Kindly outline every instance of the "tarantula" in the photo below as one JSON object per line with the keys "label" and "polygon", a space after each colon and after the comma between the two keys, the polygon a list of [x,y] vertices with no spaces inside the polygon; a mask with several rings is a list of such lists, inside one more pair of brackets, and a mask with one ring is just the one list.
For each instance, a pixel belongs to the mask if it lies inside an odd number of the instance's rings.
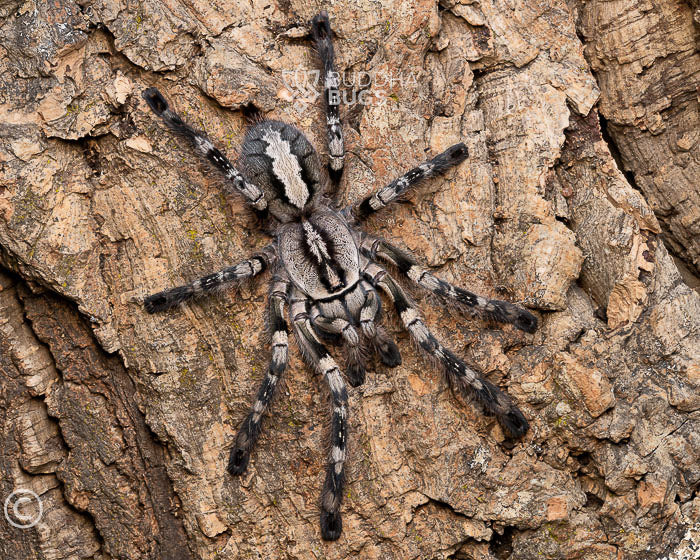
{"label": "tarantula", "polygon": [[303,358],[325,378],[331,393],[330,451],[320,507],[321,536],[326,540],[337,540],[342,532],[341,507],[347,454],[348,395],[341,370],[323,343],[341,343],[346,351],[345,376],[354,388],[364,383],[366,360],[375,352],[385,366],[394,367],[402,363],[398,347],[379,323],[381,303],[377,288],[385,292],[404,326],[421,349],[441,365],[452,388],[475,398],[489,415],[494,415],[509,436],[518,438],[528,431],[528,422],[508,396],[469,367],[433,336],[404,290],[378,261],[388,264],[412,282],[445,299],[454,301],[466,312],[513,325],[531,334],[537,328],[537,317],[515,304],[481,297],[443,281],[418,264],[412,256],[377,237],[360,230],[356,224],[370,214],[379,211],[418,183],[465,161],[469,154],[464,143],[456,144],[370,195],[358,204],[339,209],[327,197],[337,185],[344,168],[344,145],[338,105],[339,76],[334,67],[334,54],[329,17],[324,10],[311,21],[311,35],[323,67],[329,162],[325,173],[317,153],[304,134],[292,125],[272,120],[259,120],[247,130],[235,167],[202,133],[185,124],[155,87],[142,92],[150,108],[171,128],[225,175],[229,191],[240,193],[266,222],[273,241],[246,260],[188,284],[145,297],[145,309],[152,314],[271,269],[273,275],[268,300],[272,353],[268,370],[251,409],[234,440],[227,469],[234,476],[246,471],[252,449],[260,434],[262,417],[268,408],[288,363],[289,323]]}

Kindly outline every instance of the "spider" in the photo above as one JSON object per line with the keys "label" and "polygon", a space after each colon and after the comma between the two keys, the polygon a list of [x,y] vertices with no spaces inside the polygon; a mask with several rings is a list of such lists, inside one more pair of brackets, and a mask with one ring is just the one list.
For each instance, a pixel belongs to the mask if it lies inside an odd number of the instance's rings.
{"label": "spider", "polygon": [[453,390],[475,398],[487,415],[494,415],[509,437],[518,438],[528,431],[528,421],[507,395],[468,366],[432,334],[406,292],[380,262],[387,264],[406,279],[446,300],[454,301],[462,311],[512,325],[531,334],[538,327],[535,315],[512,303],[484,298],[437,278],[411,255],[381,239],[363,231],[357,225],[364,217],[379,211],[420,182],[462,163],[469,156],[465,143],[459,143],[414,168],[355,205],[339,208],[330,199],[343,173],[345,152],[338,103],[339,76],[334,67],[334,52],[329,17],[323,10],[311,20],[311,35],[323,69],[329,159],[326,171],[314,147],[296,127],[279,121],[259,119],[247,129],[235,167],[207,137],[183,122],[156,88],[145,89],[143,97],[154,113],[226,176],[227,191],[240,193],[264,220],[273,241],[245,260],[188,284],[150,295],[143,302],[148,313],[159,312],[233,283],[257,276],[269,268],[272,273],[268,301],[272,351],[269,366],[251,409],[235,437],[227,468],[232,475],[241,475],[248,466],[251,451],[260,434],[262,421],[288,364],[288,343],[291,330],[304,360],[326,380],[331,395],[330,447],[320,505],[321,538],[335,541],[342,533],[341,507],[347,458],[348,392],[340,369],[325,344],[341,344],[345,350],[345,377],[353,388],[364,383],[367,359],[376,354],[386,367],[401,365],[400,349],[379,323],[381,309],[380,290],[386,293],[407,332],[422,350],[442,367]]}

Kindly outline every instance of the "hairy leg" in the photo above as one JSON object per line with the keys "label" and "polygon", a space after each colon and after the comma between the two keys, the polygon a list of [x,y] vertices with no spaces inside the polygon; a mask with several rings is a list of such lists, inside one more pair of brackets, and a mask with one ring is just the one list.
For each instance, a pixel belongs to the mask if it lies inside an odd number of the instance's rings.
{"label": "hairy leg", "polygon": [[342,532],[342,520],[340,512],[345,481],[345,473],[344,466],[346,459],[347,433],[347,391],[339,368],[328,352],[315,335],[308,313],[308,300],[296,290],[292,295],[291,304],[291,313],[294,325],[294,331],[302,353],[309,364],[325,378],[330,389],[332,399],[330,435],[331,441],[331,450],[327,465],[326,476],[321,498],[321,516],[320,520],[322,539],[327,540],[337,540]]}
{"label": "hairy leg", "polygon": [[141,95],[155,114],[161,117],[167,126],[179,135],[187,139],[199,154],[203,156],[211,163],[220,170],[231,183],[234,191],[242,194],[254,209],[261,211],[267,209],[267,203],[261,190],[256,186],[246,180],[243,176],[211,142],[204,134],[195,130],[184,122],[181,117],[170,109],[168,104],[164,97],[156,88],[152,87],[145,90]]}
{"label": "hairy leg", "polygon": [[364,255],[373,260],[377,258],[396,266],[399,272],[415,283],[443,298],[455,300],[466,312],[503,323],[512,324],[519,329],[532,334],[537,329],[538,323],[537,317],[522,307],[509,302],[485,298],[453,285],[435,276],[428,270],[420,266],[412,255],[407,253],[379,238],[364,233],[360,249]]}
{"label": "hairy leg", "polygon": [[311,310],[311,319],[313,325],[323,332],[338,335],[342,337],[347,355],[346,370],[346,375],[351,386],[356,387],[363,383],[365,378],[365,357],[362,342],[356,329],[347,319],[339,317],[333,318],[324,317],[317,306],[313,306]]}
{"label": "hairy leg", "polygon": [[384,269],[374,263],[368,263],[365,273],[373,284],[383,289],[391,299],[404,326],[422,350],[441,365],[452,388],[461,392],[468,396],[474,396],[487,412],[494,415],[508,435],[515,437],[523,436],[529,428],[527,421],[520,410],[513,404],[508,396],[469,367],[451,351],[443,346],[428,329],[418,311],[409,301],[403,290]]}
{"label": "hairy leg", "polygon": [[272,331],[272,355],[268,370],[259,390],[255,401],[247,417],[239,429],[230,453],[227,471],[233,475],[239,475],[246,471],[249,461],[250,453],[260,434],[262,416],[268,408],[270,403],[273,398],[280,379],[288,364],[288,338],[289,330],[285,315],[285,307],[289,285],[288,281],[278,278],[274,278],[268,300],[270,326]]}
{"label": "hairy leg", "polygon": [[340,97],[338,89],[339,83],[339,77],[334,67],[334,52],[328,15],[324,9],[312,19],[312,33],[314,44],[323,65],[324,94],[326,110],[327,130],[329,154],[329,172],[333,182],[337,184],[341,177],[344,167],[344,158],[345,154],[342,127],[340,122],[339,111]]}
{"label": "hairy leg", "polygon": [[365,293],[365,302],[360,312],[360,324],[362,331],[371,342],[374,348],[379,355],[382,362],[389,367],[395,367],[401,364],[401,356],[398,347],[381,326],[376,324],[378,318],[381,310],[381,301],[375,289],[367,281],[361,280],[361,286]]}
{"label": "hairy leg", "polygon": [[452,146],[430,160],[412,169],[366,198],[359,204],[349,209],[345,209],[344,213],[359,220],[383,208],[423,180],[435,176],[464,161],[468,156],[468,151],[464,142]]}
{"label": "hairy leg", "polygon": [[222,288],[231,283],[256,276],[262,272],[272,264],[276,258],[272,245],[268,245],[258,253],[243,261],[220,271],[203,277],[191,283],[153,294],[144,299],[144,305],[148,313],[160,312],[199,296],[211,293]]}

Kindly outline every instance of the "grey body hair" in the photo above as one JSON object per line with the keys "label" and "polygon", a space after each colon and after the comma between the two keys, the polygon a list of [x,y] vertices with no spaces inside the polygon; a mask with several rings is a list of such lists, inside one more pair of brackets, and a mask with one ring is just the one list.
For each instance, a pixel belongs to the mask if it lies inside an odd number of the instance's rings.
{"label": "grey body hair", "polygon": [[359,253],[349,226],[340,214],[324,209],[300,222],[284,224],[278,232],[278,250],[283,266],[296,286],[314,300],[325,300],[348,290],[359,282]]}
{"label": "grey body hair", "polygon": [[[375,191],[357,204],[340,209],[331,200],[344,168],[345,148],[337,98],[339,82],[335,69],[332,36],[328,15],[323,11],[311,21],[311,34],[322,64],[326,115],[328,163],[325,171],[318,154],[304,134],[295,127],[280,121],[259,119],[247,130],[235,165],[202,133],[187,125],[154,87],[142,93],[151,110],[225,176],[227,192],[239,194],[257,212],[274,241],[253,255],[229,267],[186,284],[150,295],[143,300],[148,313],[160,312],[266,272],[272,271],[267,307],[270,336],[270,362],[251,407],[232,443],[227,470],[234,475],[245,473],[265,415],[277,393],[289,361],[289,340],[294,337],[302,357],[324,380],[330,399],[329,444],[325,480],[320,501],[320,525],[322,538],[335,541],[342,534],[341,508],[348,455],[348,390],[344,379],[354,388],[364,383],[368,360],[375,354],[386,367],[397,367],[402,360],[399,348],[381,325],[382,307],[380,291],[385,293],[397,317],[418,348],[442,368],[453,390],[475,398],[489,415],[494,415],[509,436],[522,437],[528,429],[528,421],[507,395],[466,364],[432,334],[412,300],[380,262],[387,264],[408,280],[439,298],[455,303],[465,312],[513,325],[529,334],[537,328],[537,318],[517,304],[481,297],[442,280],[420,265],[412,255],[362,231],[357,222],[391,203],[421,181],[444,172],[465,160],[469,152],[463,143],[456,144]],[[343,370],[326,347],[328,343],[342,346],[346,358]]]}

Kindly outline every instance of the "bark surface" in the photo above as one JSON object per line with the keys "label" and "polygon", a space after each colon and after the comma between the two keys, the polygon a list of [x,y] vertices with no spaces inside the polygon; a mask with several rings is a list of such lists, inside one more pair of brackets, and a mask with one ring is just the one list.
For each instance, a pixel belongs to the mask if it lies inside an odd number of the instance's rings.
{"label": "bark surface", "polygon": [[306,558],[605,559],[694,558],[700,544],[700,349],[700,196],[698,2],[613,0],[341,1],[327,6],[334,29],[348,157],[340,195],[344,202],[355,202],[413,165],[461,140],[469,146],[470,160],[367,221],[366,229],[415,252],[442,277],[477,293],[523,303],[536,312],[542,324],[534,336],[470,319],[414,290],[428,323],[447,344],[516,400],[532,425],[524,440],[509,444],[494,421],[448,391],[439,371],[423,361],[395,321],[386,322],[402,349],[403,365],[390,371],[378,365],[350,395],[350,453],[343,537],[331,545],[319,539],[318,502],[326,455],[327,389],[292,347],[290,368],[244,477],[232,478],[225,471],[229,448],[267,366],[269,344],[264,317],[268,277],[158,316],[144,313],[142,297],[233,264],[269,241],[240,200],[223,197],[220,178],[173,137],[147,108],[139,92],[156,85],[177,109],[232,157],[245,130],[247,106],[302,128],[325,158],[325,121],[320,99],[304,78],[319,67],[308,37],[308,20],[323,7],[320,3],[90,0],[0,1],[0,500],[21,488],[37,493],[44,509],[37,525],[21,530],[0,517],[1,558],[185,559]]}

